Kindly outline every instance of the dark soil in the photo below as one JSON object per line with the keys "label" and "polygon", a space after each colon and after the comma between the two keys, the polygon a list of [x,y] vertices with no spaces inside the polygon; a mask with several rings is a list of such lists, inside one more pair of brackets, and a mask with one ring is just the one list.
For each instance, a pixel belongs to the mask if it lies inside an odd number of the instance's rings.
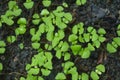
{"label": "dark soil", "polygon": [[[106,43],[111,41],[114,36],[115,38],[116,34],[116,27],[120,22],[120,0],[89,0],[86,2],[88,3],[84,5],[79,7],[75,5],[75,0],[51,0],[53,1],[52,6],[48,9],[51,10],[52,10],[56,8],[56,6],[61,5],[62,1],[66,1],[69,5],[69,8],[65,9],[65,11],[67,11],[71,12],[73,16],[73,21],[68,25],[71,27],[76,24],[80,22],[84,22],[85,23],[85,27],[89,26],[93,26],[97,29],[101,27],[105,29],[107,33],[106,35],[107,39],[101,46],[101,47],[94,52],[92,52],[92,54],[90,58],[88,59],[82,59],[78,56],[73,56],[71,57],[71,61],[74,62],[77,68],[79,73],[83,72],[87,72],[88,73],[93,70],[94,70],[96,65],[100,63],[101,63],[105,64],[106,70],[106,71],[100,78],[100,80],[120,80],[120,49],[118,49],[118,52],[114,54],[109,54],[106,50]],[[30,32],[28,32],[24,35],[20,36],[19,35],[16,42],[12,44],[7,43],[7,47],[6,48],[7,50],[5,54],[4,55],[0,55],[0,62],[2,62],[4,66],[4,69],[0,75],[0,80],[19,80],[20,75],[21,76],[25,76],[27,74],[25,70],[25,65],[28,63],[30,63],[31,59],[32,56],[37,53],[36,51],[31,48],[31,40],[30,42],[31,37],[29,33]],[[25,17],[29,20],[29,24],[27,24],[27,26],[31,26],[30,21],[31,23],[31,17],[34,12],[40,12],[43,7],[40,0],[34,0],[35,2],[35,6],[30,11],[25,9],[22,4],[23,4],[23,1],[19,0],[17,0],[19,5],[21,9],[22,7],[23,12],[21,16],[21,17]],[[48,77],[45,77],[45,80],[54,80],[55,76],[56,76],[57,72],[61,71],[62,67],[60,66],[63,61],[64,60],[58,60],[58,59],[54,57],[53,60],[53,69],[51,73]],[[13,34],[14,36],[14,28],[16,25],[9,27],[4,24],[0,30],[0,41],[1,39],[6,41],[6,37],[9,35]],[[8,9],[7,4],[9,0],[0,0],[0,15],[4,14],[4,12]],[[23,50],[20,49],[18,45],[20,43],[23,42],[25,47],[24,48]],[[70,80],[69,75],[67,80]],[[29,30],[30,27],[28,27],[28,31]]]}

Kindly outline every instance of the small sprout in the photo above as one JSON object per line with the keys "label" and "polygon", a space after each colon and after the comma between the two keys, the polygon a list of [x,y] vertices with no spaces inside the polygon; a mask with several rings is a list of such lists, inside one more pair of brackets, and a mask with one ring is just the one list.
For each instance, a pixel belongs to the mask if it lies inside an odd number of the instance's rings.
{"label": "small sprout", "polygon": [[33,50],[34,49],[39,49],[40,45],[40,43],[36,42],[32,43]]}
{"label": "small sprout", "polygon": [[38,14],[36,13],[32,16],[33,18],[32,22],[34,25],[38,25],[41,20]]}
{"label": "small sprout", "polygon": [[65,74],[63,73],[58,73],[55,78],[57,80],[65,80],[66,78]]}
{"label": "small sprout", "polygon": [[52,63],[53,62],[50,61],[46,62],[43,66],[47,69],[52,69],[53,67],[52,68]]}
{"label": "small sprout", "polygon": [[0,54],[4,54],[6,50],[4,47],[6,46],[5,42],[0,40]]}
{"label": "small sprout", "polygon": [[68,21],[72,21],[72,15],[69,13],[65,13],[64,16]]}
{"label": "small sprout", "polygon": [[100,42],[103,42],[107,39],[105,37],[101,36],[99,36],[98,39]]}
{"label": "small sprout", "polygon": [[119,47],[120,45],[120,37],[115,37],[117,38],[113,38],[113,40]]}
{"label": "small sprout", "polygon": [[3,69],[3,65],[4,64],[0,63],[0,73]]}
{"label": "small sprout", "polygon": [[22,5],[24,5],[26,9],[31,9],[33,7],[34,3],[32,0],[26,0],[26,2]]}
{"label": "small sprout", "polygon": [[94,33],[96,34],[92,34],[92,40],[93,42],[97,40],[99,36],[97,35],[99,34]]}
{"label": "small sprout", "polygon": [[45,7],[49,7],[51,4],[51,0],[43,0],[42,3]]}
{"label": "small sprout", "polygon": [[102,35],[106,34],[106,31],[102,28],[101,27],[98,31],[99,34]]}
{"label": "small sprout", "polygon": [[62,4],[66,9],[68,6],[69,5],[65,2],[63,2]]}
{"label": "small sprout", "polygon": [[89,26],[87,29],[88,32],[91,33],[93,29],[93,27]]}
{"label": "small sprout", "polygon": [[53,31],[49,31],[46,36],[48,37],[46,37],[48,41],[52,41],[53,39]]}
{"label": "small sprout", "polygon": [[24,48],[24,44],[22,43],[19,44],[20,49],[23,49]]}
{"label": "small sprout", "polygon": [[6,16],[5,15],[1,15],[1,18],[2,22],[3,22],[10,26],[14,24],[14,21]]}
{"label": "small sprout", "polygon": [[14,8],[16,5],[16,1],[9,1],[8,6],[10,10]]}
{"label": "small sprout", "polygon": [[71,49],[74,55],[77,55],[81,49],[81,45],[74,45],[70,47],[72,48]]}
{"label": "small sprout", "polygon": [[96,66],[96,69],[101,72],[105,72],[105,66],[101,64],[100,64]]}
{"label": "small sprout", "polygon": [[38,79],[39,80],[45,80],[43,78],[39,76]]}
{"label": "small sprout", "polygon": [[80,56],[83,58],[89,58],[90,56],[90,50],[87,48],[86,47],[83,51],[82,55]]}
{"label": "small sprout", "polygon": [[57,50],[56,55],[56,56],[59,60],[60,58],[61,60],[62,54],[61,50]]}
{"label": "small sprout", "polygon": [[84,73],[82,73],[81,77],[82,75],[82,80],[89,80],[89,78],[88,74]]}
{"label": "small sprout", "polygon": [[117,49],[115,47],[114,48],[112,44],[108,43],[107,44],[107,50],[109,53],[113,53],[117,52]]}
{"label": "small sprout", "polygon": [[76,0],[76,3],[78,6],[83,5],[86,3],[86,0]]}
{"label": "small sprout", "polygon": [[37,75],[39,72],[40,71],[39,68],[30,68],[32,69],[28,70],[28,74],[30,74]]}
{"label": "small sprout", "polygon": [[20,77],[20,80],[27,80],[23,77]]}
{"label": "small sprout", "polygon": [[51,71],[47,69],[41,69],[42,75],[47,76],[49,75]]}
{"label": "small sprout", "polygon": [[97,73],[93,71],[90,73],[91,78],[94,80],[99,80],[99,77]]}
{"label": "small sprout", "polygon": [[12,43],[16,41],[16,37],[14,36],[8,36],[7,38],[7,42]]}
{"label": "small sprout", "polygon": [[18,27],[17,29],[16,27],[15,33],[16,35],[23,34],[26,32],[26,28],[24,27]]}
{"label": "small sprout", "polygon": [[91,51],[95,51],[95,48],[93,47],[94,46],[89,43],[88,44],[88,47],[87,48]]}
{"label": "small sprout", "polygon": [[90,40],[90,34],[88,33],[84,33],[83,35],[85,42],[89,42]]}
{"label": "small sprout", "polygon": [[71,34],[69,37],[68,41],[71,42],[73,42],[78,39],[78,36],[74,34]]}
{"label": "small sprout", "polygon": [[100,45],[100,41],[97,40],[93,42],[93,45],[97,47],[95,48],[99,48],[101,44]]}
{"label": "small sprout", "polygon": [[27,23],[26,19],[24,18],[19,18],[17,22],[17,24],[22,25],[26,25]]}
{"label": "small sprout", "polygon": [[73,25],[72,32],[73,34],[77,34],[78,32],[78,28],[76,24],[74,27]]}
{"label": "small sprout", "polygon": [[35,35],[35,28],[31,28],[30,31],[30,33],[32,36]]}
{"label": "small sprout", "polygon": [[70,53],[66,52],[64,55],[64,60],[66,61],[70,59]]}
{"label": "small sprout", "polygon": [[67,42],[65,42],[62,44],[61,51],[66,52],[64,51],[68,51],[69,46]]}
{"label": "small sprout", "polygon": [[49,14],[49,11],[47,9],[43,9],[40,14],[43,16],[45,16]]}

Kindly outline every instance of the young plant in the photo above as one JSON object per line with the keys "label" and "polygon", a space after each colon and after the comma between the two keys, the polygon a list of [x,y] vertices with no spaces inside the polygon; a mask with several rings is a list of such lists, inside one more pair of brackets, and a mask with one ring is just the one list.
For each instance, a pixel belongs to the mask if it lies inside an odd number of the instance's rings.
{"label": "young plant", "polygon": [[65,80],[66,78],[65,74],[61,72],[62,73],[58,73],[55,78],[57,80]]}
{"label": "young plant", "polygon": [[88,1],[84,0],[76,0],[76,3],[78,6],[83,5]]}
{"label": "young plant", "polygon": [[5,48],[6,44],[4,41],[0,40],[0,54],[4,54],[6,50]]}
{"label": "young plant", "polygon": [[32,22],[34,25],[38,25],[41,20],[39,14],[35,13],[32,17],[33,18]]}
{"label": "young plant", "polygon": [[106,45],[107,50],[109,53],[113,53],[117,52],[117,49],[120,45],[120,33],[119,35],[120,31],[120,25],[118,25],[117,29],[117,33],[118,37],[113,38],[112,42],[111,43],[107,43],[107,47]]}
{"label": "young plant", "polygon": [[27,22],[25,18],[19,18],[19,21],[18,19],[17,24],[19,24],[19,26],[20,27],[16,28],[15,33],[17,35],[24,34],[26,31],[26,26]]}
{"label": "young plant", "polygon": [[51,0],[42,0],[42,5],[43,3],[44,7],[49,7],[51,4]]}
{"label": "young plant", "polygon": [[26,9],[31,9],[33,7],[34,3],[34,1],[30,0],[25,0],[27,1],[23,3],[25,4],[22,5],[24,5]]}
{"label": "young plant", "polygon": [[12,35],[13,36],[7,36],[7,42],[12,43],[14,43],[16,41],[16,37]]}
{"label": "young plant", "polygon": [[0,63],[0,73],[3,69],[3,65],[4,64]]}

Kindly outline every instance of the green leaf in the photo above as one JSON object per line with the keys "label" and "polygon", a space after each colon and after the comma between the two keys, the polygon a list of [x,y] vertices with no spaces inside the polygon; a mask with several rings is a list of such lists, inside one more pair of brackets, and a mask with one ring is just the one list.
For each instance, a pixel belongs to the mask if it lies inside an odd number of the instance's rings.
{"label": "green leaf", "polygon": [[57,50],[56,55],[56,56],[59,60],[60,58],[61,60],[62,54],[61,50]]}
{"label": "green leaf", "polygon": [[43,22],[40,26],[39,24],[39,28],[38,32],[40,33],[44,33],[45,31],[46,26]]}
{"label": "green leaf", "polygon": [[89,78],[88,74],[84,73],[82,73],[82,80],[89,80]]}
{"label": "green leaf", "polygon": [[51,71],[47,69],[41,69],[42,75],[44,76],[48,76],[49,75]]}
{"label": "green leaf", "polygon": [[100,42],[103,42],[107,39],[105,37],[101,36],[99,36],[98,39]]}
{"label": "green leaf", "polygon": [[42,9],[41,13],[39,13],[43,16],[50,14],[48,13],[50,12],[46,9]]}
{"label": "green leaf", "polygon": [[120,46],[120,37],[116,37],[112,39],[114,40],[113,41],[119,46]]}
{"label": "green leaf", "polygon": [[73,62],[68,61],[64,63],[64,73],[66,74],[71,67],[75,65],[74,64]]}
{"label": "green leaf", "polygon": [[105,66],[101,64],[100,64],[96,66],[96,69],[100,71],[101,72],[105,72]]}
{"label": "green leaf", "polygon": [[81,56],[83,58],[89,58],[90,56],[90,50],[89,52],[88,48],[85,48]]}
{"label": "green leaf", "polygon": [[83,36],[85,41],[88,42],[90,41],[90,34],[88,33],[84,33]]}
{"label": "green leaf", "polygon": [[68,39],[69,42],[72,42],[78,39],[78,36],[74,34],[71,34]]}
{"label": "green leaf", "polygon": [[47,69],[52,69],[53,67],[52,68],[52,63],[53,62],[50,61],[46,62],[43,66]]}
{"label": "green leaf", "polygon": [[95,48],[99,48],[101,44],[100,45],[100,41],[97,40],[93,42],[93,45],[97,47]]}
{"label": "green leaf", "polygon": [[4,54],[6,50],[5,48],[0,48],[0,54]]}
{"label": "green leaf", "polygon": [[4,64],[0,63],[0,73],[3,69],[3,65]]}
{"label": "green leaf", "polygon": [[27,80],[23,77],[20,77],[20,80]]}
{"label": "green leaf", "polygon": [[53,57],[51,53],[52,52],[45,52],[45,57],[49,60],[51,61]]}
{"label": "green leaf", "polygon": [[81,0],[82,5],[84,5],[86,2],[86,0]]}
{"label": "green leaf", "polygon": [[76,24],[74,27],[73,25],[72,32],[73,34],[77,34],[78,30],[78,28]]}
{"label": "green leaf", "polygon": [[14,36],[7,36],[7,41],[10,43],[12,43],[16,41],[16,37]]}
{"label": "green leaf", "polygon": [[42,3],[45,7],[49,7],[51,5],[51,1],[49,0],[43,0]]}
{"label": "green leaf", "polygon": [[73,54],[76,55],[78,54],[81,49],[81,45],[72,45],[71,48]]}
{"label": "green leaf", "polygon": [[65,54],[64,52],[64,60],[66,61],[70,59],[70,53],[66,52]]}
{"label": "green leaf", "polygon": [[98,31],[98,33],[102,35],[106,34],[106,31],[102,28],[101,27]]}
{"label": "green leaf", "polygon": [[55,78],[57,80],[62,80],[66,79],[66,77],[64,73],[58,73]]}
{"label": "green leaf", "polygon": [[113,53],[117,52],[117,49],[113,47],[114,46],[109,43],[107,43],[107,50],[109,53]]}
{"label": "green leaf", "polygon": [[40,76],[39,75],[37,80],[45,80]]}
{"label": "green leaf", "polygon": [[8,6],[10,10],[14,8],[16,4],[16,1],[9,1]]}
{"label": "green leaf", "polygon": [[117,34],[120,38],[120,30],[119,31],[118,29]]}
{"label": "green leaf", "polygon": [[61,51],[66,52],[64,51],[68,51],[69,46],[67,42],[65,42],[62,44]]}
{"label": "green leaf", "polygon": [[46,37],[48,41],[52,41],[53,39],[53,31],[49,31],[46,35],[48,37]]}
{"label": "green leaf", "polygon": [[98,38],[98,34],[92,34],[92,41],[96,41]]}
{"label": "green leaf", "polygon": [[59,39],[63,39],[65,36],[65,34],[63,30],[58,30]]}
{"label": "green leaf", "polygon": [[68,21],[72,21],[72,15],[69,13],[65,13],[64,16]]}
{"label": "green leaf", "polygon": [[84,24],[82,22],[77,25],[79,29],[79,34],[83,34],[84,32],[84,27],[83,29]]}
{"label": "green leaf", "polygon": [[91,51],[95,51],[95,49],[93,45],[90,44],[92,43],[88,43],[88,47],[87,48]]}
{"label": "green leaf", "polygon": [[26,64],[26,68],[24,69],[28,70],[32,67],[31,66],[30,64]]}
{"label": "green leaf", "polygon": [[4,41],[0,40],[0,47],[5,47],[6,45],[6,43]]}
{"label": "green leaf", "polygon": [[25,18],[19,18],[17,22],[17,24],[23,24],[23,25],[27,24],[27,22]]}
{"label": "green leaf", "polygon": [[117,42],[112,41],[111,45],[115,48],[117,49],[118,48],[118,44],[115,43]]}
{"label": "green leaf", "polygon": [[91,33],[93,29],[93,27],[89,26],[87,29],[88,32]]}
{"label": "green leaf", "polygon": [[39,49],[40,45],[41,44],[37,42],[33,42],[35,43],[32,43],[32,48],[35,49]]}
{"label": "green leaf", "polygon": [[34,3],[33,1],[29,1],[31,2],[27,2],[23,3],[24,7],[27,9],[31,9],[33,7]]}
{"label": "green leaf", "polygon": [[32,36],[35,35],[35,28],[31,28],[30,31],[30,33]]}
{"label": "green leaf", "polygon": [[79,35],[79,42],[84,43],[85,42],[83,36],[81,35]]}
{"label": "green leaf", "polygon": [[39,74],[39,70],[40,72],[39,68],[31,68],[28,72],[28,74],[32,74],[36,75]]}
{"label": "green leaf", "polygon": [[13,13],[14,16],[19,16],[22,12],[22,10],[20,9],[16,9],[18,10],[14,10]]}
{"label": "green leaf", "polygon": [[92,71],[90,75],[93,80],[99,80],[99,76],[98,75],[96,72]]}
{"label": "green leaf", "polygon": [[54,39],[52,41],[52,46],[53,48],[58,44],[60,40],[59,37],[54,37]]}

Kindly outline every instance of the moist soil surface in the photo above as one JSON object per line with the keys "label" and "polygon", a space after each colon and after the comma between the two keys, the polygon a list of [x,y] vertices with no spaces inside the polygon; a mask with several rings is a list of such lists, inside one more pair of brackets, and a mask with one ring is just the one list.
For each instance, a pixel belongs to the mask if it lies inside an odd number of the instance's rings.
{"label": "moist soil surface", "polygon": [[[79,73],[84,72],[88,72],[88,73],[93,70],[94,70],[96,65],[101,63],[105,65],[106,71],[105,73],[100,76],[100,80],[120,80],[120,49],[114,54],[109,54],[106,50],[106,46],[107,42],[111,42],[112,38],[117,36],[116,33],[116,28],[117,26],[120,22],[120,0],[87,0],[87,2],[85,5],[81,6],[76,6],[75,4],[75,0],[51,0],[53,1],[51,7],[47,8],[50,10],[53,10],[57,7],[55,6],[61,5],[64,1],[68,3],[69,7],[64,11],[69,12],[73,15],[73,21],[68,25],[70,28],[74,25],[80,22],[84,22],[85,26],[85,27],[90,26],[92,26],[97,29],[101,27],[105,29],[107,33],[105,35],[107,39],[106,40],[104,43],[102,43],[100,48],[95,50],[91,55],[89,59],[83,59],[78,56],[76,56],[72,55],[71,60],[73,62],[74,62],[77,68]],[[37,51],[32,49],[31,44],[31,37],[28,31],[26,34],[17,37],[17,41],[11,44],[7,43],[6,38],[7,36],[11,35],[15,35],[14,32],[15,29],[14,29],[16,25],[10,27],[4,24],[3,25],[1,29],[0,27],[0,39],[6,41],[7,45],[5,54],[1,55],[0,56],[0,62],[2,62],[4,67],[3,71],[0,74],[0,80],[19,80],[19,77],[27,74],[25,67],[26,64],[31,62],[31,59],[33,55],[37,53]],[[28,19],[26,20],[29,20],[29,24],[27,24],[27,28],[29,31],[31,24],[31,18],[33,13],[36,12],[40,12],[43,8],[43,7],[40,0],[32,0],[36,2],[35,3],[34,7],[30,10],[26,10],[23,5],[23,2],[25,2],[21,0],[17,0],[18,4],[23,11],[21,16],[19,17],[24,17]],[[62,68],[60,64],[63,62],[63,59],[60,60],[55,57],[53,57],[53,69],[50,75],[46,77],[43,78],[46,80],[54,80],[56,75]],[[0,15],[4,14],[5,12],[8,8],[7,3],[10,1],[8,0],[1,0],[0,3]],[[24,49],[21,50],[18,45],[22,42],[24,45]],[[67,80],[71,80],[70,75],[67,75]],[[67,30],[68,28],[66,30],[67,35],[69,34],[69,30]],[[43,38],[43,43],[47,41],[44,40],[44,35]],[[18,17],[16,18],[17,20],[18,18]]]}

